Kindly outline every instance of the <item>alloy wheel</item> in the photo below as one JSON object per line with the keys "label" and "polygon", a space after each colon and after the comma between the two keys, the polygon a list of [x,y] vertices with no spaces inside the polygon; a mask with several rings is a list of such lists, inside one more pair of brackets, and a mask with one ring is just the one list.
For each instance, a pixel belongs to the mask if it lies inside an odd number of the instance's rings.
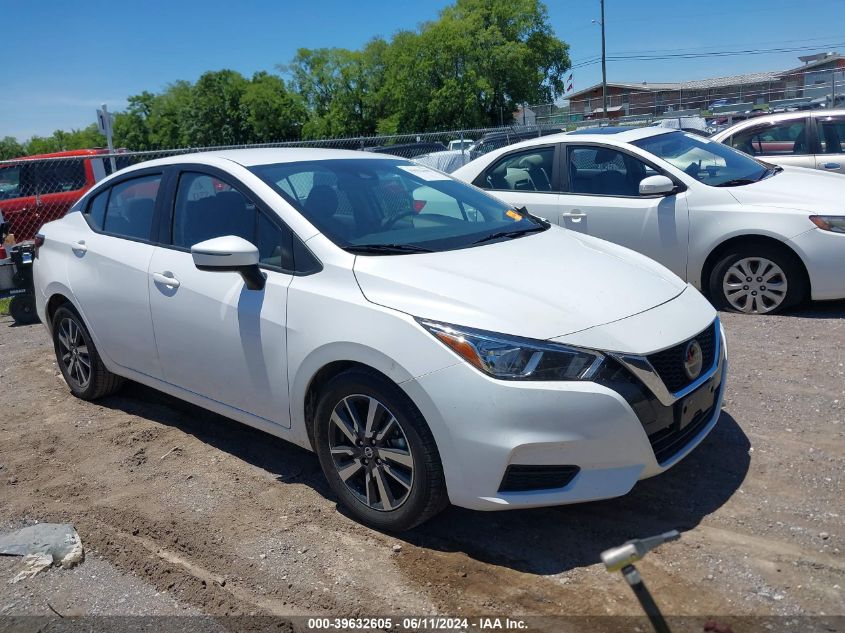
{"label": "alloy wheel", "polygon": [[783,302],[787,296],[788,284],[786,274],[777,264],[768,259],[760,257],[749,257],[738,260],[726,271],[723,280],[723,290],[725,298],[732,307],[740,312],[761,314],[770,312],[777,309]]}
{"label": "alloy wheel", "polygon": [[339,477],[356,499],[370,508],[381,511],[397,510],[407,499],[414,483],[414,462],[405,433],[395,415],[382,403],[373,397],[364,395],[351,395],[342,399],[332,410],[329,427],[329,446],[333,465]]}
{"label": "alloy wheel", "polygon": [[65,318],[59,323],[58,337],[61,361],[64,367],[66,376],[75,382],[79,388],[84,390],[88,385],[91,379],[91,360],[87,344],[78,323],[70,318]]}

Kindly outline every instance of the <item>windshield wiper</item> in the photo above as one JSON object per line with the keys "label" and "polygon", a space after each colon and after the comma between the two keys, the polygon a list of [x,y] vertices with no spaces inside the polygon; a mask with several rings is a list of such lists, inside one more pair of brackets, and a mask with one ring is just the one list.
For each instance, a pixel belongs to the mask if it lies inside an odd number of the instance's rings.
{"label": "windshield wiper", "polygon": [[745,185],[756,183],[760,179],[740,178],[729,180],[713,186],[720,187],[727,187]]}
{"label": "windshield wiper", "polygon": [[517,238],[528,234],[546,230],[548,226],[541,225],[531,228],[518,230],[502,231],[491,234],[472,242],[472,245],[479,244],[498,239],[513,238]]}
{"label": "windshield wiper", "polygon": [[345,246],[344,249],[348,252],[356,254],[395,254],[418,253],[430,253],[435,251],[430,249],[412,244],[396,244],[388,243],[386,244],[366,244]]}
{"label": "windshield wiper", "polygon": [[534,221],[545,228],[550,228],[550,223],[546,220],[529,212],[525,206],[517,208],[514,210]]}

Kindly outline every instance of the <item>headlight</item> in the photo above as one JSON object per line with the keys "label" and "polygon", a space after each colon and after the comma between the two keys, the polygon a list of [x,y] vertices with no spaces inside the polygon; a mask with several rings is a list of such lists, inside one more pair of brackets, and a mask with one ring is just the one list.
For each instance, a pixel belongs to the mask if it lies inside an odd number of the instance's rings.
{"label": "headlight", "polygon": [[599,368],[604,360],[604,355],[599,352],[539,341],[455,326],[419,319],[419,323],[435,337],[476,368],[495,378],[509,380],[563,381],[589,380]]}
{"label": "headlight", "polygon": [[814,215],[809,218],[818,228],[836,233],[845,233],[845,216],[822,216]]}

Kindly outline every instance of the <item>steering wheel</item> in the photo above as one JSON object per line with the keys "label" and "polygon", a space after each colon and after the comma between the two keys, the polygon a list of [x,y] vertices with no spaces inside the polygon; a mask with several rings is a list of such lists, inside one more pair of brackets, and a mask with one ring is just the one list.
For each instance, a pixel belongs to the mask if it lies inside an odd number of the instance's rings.
{"label": "steering wheel", "polygon": [[689,175],[696,178],[701,171],[701,160],[690,163],[687,168],[685,168],[684,172]]}
{"label": "steering wheel", "polygon": [[392,227],[399,219],[410,216],[417,215],[418,212],[413,210],[409,210],[400,213],[386,220],[382,224],[382,229],[388,229]]}

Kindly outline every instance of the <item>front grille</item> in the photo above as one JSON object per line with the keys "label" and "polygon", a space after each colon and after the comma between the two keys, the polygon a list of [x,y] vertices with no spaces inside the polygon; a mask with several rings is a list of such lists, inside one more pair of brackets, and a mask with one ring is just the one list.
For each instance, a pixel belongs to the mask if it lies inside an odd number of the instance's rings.
{"label": "front grille", "polygon": [[[692,339],[688,340],[668,349],[652,354],[647,357],[652,366],[663,382],[669,392],[674,393],[683,389],[693,382],[685,373],[684,364],[686,347]],[[702,366],[702,373],[706,372],[713,364],[715,358],[716,342],[716,322],[693,338],[697,340],[702,350],[703,361]]]}
{"label": "front grille", "polygon": [[653,449],[657,462],[662,465],[673,457],[685,447],[706,425],[712,416],[715,408],[715,403],[709,409],[702,411],[686,426],[682,429],[678,429],[678,424],[674,424],[649,436],[649,440]]}
{"label": "front grille", "polygon": [[500,485],[499,492],[531,491],[563,488],[570,483],[580,470],[579,466],[569,465],[522,465],[510,464]]}
{"label": "front grille", "polygon": [[[622,395],[632,408],[642,425],[659,464],[663,465],[684,449],[705,426],[714,414],[722,389],[721,376],[718,372],[709,380],[687,396],[668,406],[661,404],[657,398],[642,382],[616,361],[608,360],[593,379],[598,382]],[[712,401],[708,398],[707,393],[712,394]],[[688,415],[693,415],[692,419],[688,419]],[[697,411],[700,406],[703,410]]]}

